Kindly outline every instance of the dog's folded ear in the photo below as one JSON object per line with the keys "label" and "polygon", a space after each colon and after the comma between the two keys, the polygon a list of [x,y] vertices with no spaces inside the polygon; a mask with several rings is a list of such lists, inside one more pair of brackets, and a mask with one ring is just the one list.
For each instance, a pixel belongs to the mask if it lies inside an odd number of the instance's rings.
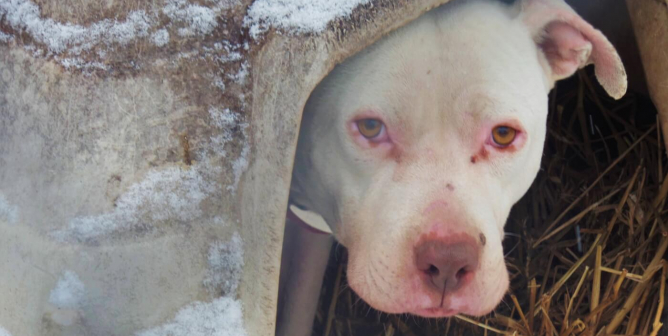
{"label": "dog's folded ear", "polygon": [[547,68],[548,76],[553,82],[570,76],[577,70],[589,64],[594,64],[596,77],[601,85],[612,98],[619,99],[625,94],[627,87],[627,76],[620,58],[613,46],[601,32],[593,27],[579,16],[573,9],[562,0],[521,0],[520,4],[521,8],[520,18],[528,28],[534,40],[542,51],[548,63]]}

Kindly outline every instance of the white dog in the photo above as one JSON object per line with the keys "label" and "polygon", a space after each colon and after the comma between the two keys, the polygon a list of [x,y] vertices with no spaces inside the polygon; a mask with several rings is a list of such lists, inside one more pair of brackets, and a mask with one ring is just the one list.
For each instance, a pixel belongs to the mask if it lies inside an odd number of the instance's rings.
{"label": "white dog", "polygon": [[[291,195],[293,214],[308,223],[326,222],[337,240],[349,250],[347,275],[350,287],[374,308],[389,313],[409,313],[427,317],[444,317],[456,314],[482,315],[492,311],[506,293],[509,282],[502,251],[503,228],[512,205],[526,192],[538,172],[546,133],[547,95],[556,81],[570,76],[578,69],[593,62],[599,82],[612,97],[619,98],[626,92],[626,75],[618,55],[605,37],[559,0],[523,0],[511,6],[492,1],[457,0],[429,12],[339,65],[314,91],[305,109],[295,165]],[[305,231],[289,221],[285,241],[278,334],[288,336],[309,335],[330,245],[330,238]]]}

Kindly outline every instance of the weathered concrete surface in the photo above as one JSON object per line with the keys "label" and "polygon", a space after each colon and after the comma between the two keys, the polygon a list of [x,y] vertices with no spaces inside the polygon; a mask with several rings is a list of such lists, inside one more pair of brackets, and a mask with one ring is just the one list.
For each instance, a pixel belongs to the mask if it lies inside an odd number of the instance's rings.
{"label": "weathered concrete surface", "polygon": [[626,0],[627,5],[632,21],[641,56],[650,95],[659,112],[666,148],[668,153],[668,2],[661,0]]}
{"label": "weathered concrete surface", "polygon": [[[0,59],[0,326],[15,335],[130,335],[172,322],[179,311],[198,302],[210,303],[224,297],[240,300],[244,315],[244,326],[248,335],[273,335],[281,241],[292,165],[302,109],[311,91],[334,65],[391,31],[446,0],[379,0],[357,8],[350,18],[334,21],[322,34],[300,35],[270,31],[255,41],[241,24],[250,1],[153,1],[140,5],[130,0],[102,1],[39,0],[38,26],[27,26],[15,20],[27,17],[0,5]],[[56,21],[60,30],[67,21],[89,30],[66,40],[45,39],[41,29]],[[216,15],[214,21],[194,21],[184,17],[189,11],[164,11],[168,5],[205,7]],[[84,289],[71,289],[69,298],[56,295],[68,271],[76,274]],[[243,243],[243,255],[235,242],[238,235]],[[16,3],[34,4],[27,0]]]}

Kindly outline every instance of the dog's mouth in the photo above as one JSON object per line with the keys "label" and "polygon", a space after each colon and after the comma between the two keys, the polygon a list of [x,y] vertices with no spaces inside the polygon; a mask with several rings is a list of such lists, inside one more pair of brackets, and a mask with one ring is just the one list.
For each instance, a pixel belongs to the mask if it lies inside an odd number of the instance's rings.
{"label": "dog's mouth", "polygon": [[459,312],[453,309],[449,309],[444,307],[435,307],[433,308],[426,308],[420,309],[414,312],[414,314],[424,317],[431,318],[450,317],[455,315]]}

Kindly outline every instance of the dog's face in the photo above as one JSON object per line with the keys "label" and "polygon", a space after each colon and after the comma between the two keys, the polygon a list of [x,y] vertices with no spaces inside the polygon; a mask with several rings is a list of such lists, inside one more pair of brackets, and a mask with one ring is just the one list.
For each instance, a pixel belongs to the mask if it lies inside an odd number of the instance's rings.
{"label": "dog's face", "polygon": [[[463,2],[459,1],[429,13],[348,60],[332,72],[314,92],[306,107],[295,167],[292,199],[300,205],[321,215],[332,228],[337,239],[349,249],[348,278],[350,286],[374,308],[391,313],[411,313],[427,317],[448,316],[458,313],[477,315],[488,313],[499,303],[509,285],[502,249],[503,228],[511,207],[528,189],[539,169],[546,129],[547,94],[556,80],[567,76],[591,60],[604,45],[595,38],[603,38],[564,19],[558,22],[531,17],[546,9],[530,5],[551,5],[550,13],[576,15],[560,4],[530,0],[511,8],[492,2]],[[624,91],[625,77],[613,48],[602,56],[616,68],[602,69],[611,79],[598,75],[606,89],[614,95]]]}

